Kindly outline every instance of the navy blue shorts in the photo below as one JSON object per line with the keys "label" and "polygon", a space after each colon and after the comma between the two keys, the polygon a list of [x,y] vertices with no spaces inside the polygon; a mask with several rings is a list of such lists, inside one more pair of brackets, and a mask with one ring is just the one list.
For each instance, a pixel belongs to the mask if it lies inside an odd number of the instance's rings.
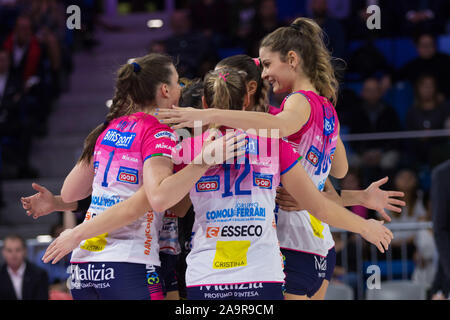
{"label": "navy blue shorts", "polygon": [[178,282],[176,274],[176,270],[178,259],[178,255],[173,255],[160,252],[161,270],[160,275],[162,280],[163,286],[163,291],[165,296],[169,292],[174,291],[178,291]]}
{"label": "navy blue shorts", "polygon": [[331,279],[334,269],[336,260],[336,253],[334,247],[329,250],[327,257],[322,257],[318,255],[291,250],[281,249],[283,255],[285,260],[285,265],[284,272],[286,276],[285,281],[285,292],[290,294],[301,295],[305,295],[311,298],[320,288],[324,279],[329,280]]}
{"label": "navy blue shorts", "polygon": [[326,260],[327,258],[327,269],[325,279],[329,281],[331,281],[334,271],[336,263],[336,254],[335,247],[334,247],[329,250]]}
{"label": "navy blue shorts", "polygon": [[160,300],[164,298],[163,294],[162,283],[159,275],[161,267],[150,265],[120,262],[91,262],[89,263],[73,263],[71,266],[70,287],[72,296],[76,300]]}
{"label": "navy blue shorts", "polygon": [[282,283],[276,283],[257,282],[253,283],[231,284],[215,285],[195,286],[187,288],[187,296],[188,300],[284,300],[282,285]]}

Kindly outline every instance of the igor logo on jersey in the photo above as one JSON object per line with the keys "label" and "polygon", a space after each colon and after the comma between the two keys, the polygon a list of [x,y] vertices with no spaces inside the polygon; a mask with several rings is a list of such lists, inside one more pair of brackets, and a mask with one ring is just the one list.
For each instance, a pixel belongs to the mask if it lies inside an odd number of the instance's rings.
{"label": "igor logo on jersey", "polygon": [[217,175],[213,176],[209,176],[203,177],[196,183],[196,191],[199,192],[204,192],[215,191],[219,190],[220,186],[220,177]]}
{"label": "igor logo on jersey", "polygon": [[117,130],[113,129],[109,129],[111,130],[108,130],[103,139],[101,143],[103,145],[105,145],[117,148],[128,149],[130,148],[136,136],[136,133],[128,132],[121,132]]}
{"label": "igor logo on jersey", "polygon": [[119,170],[117,178],[117,181],[125,183],[134,184],[138,184],[138,170],[130,168],[122,167],[120,167]]}
{"label": "igor logo on jersey", "polygon": [[253,172],[253,186],[256,186],[260,188],[267,189],[272,189],[272,181],[273,175],[268,174],[264,174],[256,172]]}
{"label": "igor logo on jersey", "polygon": [[320,159],[321,153],[316,147],[312,146],[311,147],[308,152],[306,157],[307,161],[311,163],[312,165],[316,167],[318,164]]}

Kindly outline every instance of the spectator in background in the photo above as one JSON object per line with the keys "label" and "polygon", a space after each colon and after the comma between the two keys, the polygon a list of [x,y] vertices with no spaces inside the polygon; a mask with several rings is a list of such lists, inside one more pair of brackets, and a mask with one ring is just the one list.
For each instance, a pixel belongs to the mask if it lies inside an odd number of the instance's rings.
{"label": "spectator in background", "polygon": [[[431,287],[437,268],[438,253],[431,229],[422,229],[414,231],[398,231],[394,232],[394,241],[392,241],[393,258],[401,259],[401,244],[406,242],[406,250],[407,258],[413,260],[415,265],[412,275],[412,281],[423,285],[427,290]],[[402,208],[402,213],[392,213],[392,222],[424,222],[431,221],[431,214],[428,194],[419,188],[417,175],[411,170],[407,169],[403,169],[395,176],[395,187],[399,190],[405,192],[405,198],[406,206]]]}
{"label": "spectator in background", "polygon": [[282,26],[278,18],[278,12],[277,5],[275,0],[261,0],[258,5],[256,9],[256,15],[253,21],[252,31],[250,32],[249,41],[247,41],[247,54],[253,57],[259,57],[259,45],[262,38],[269,33]]}
{"label": "spectator in background", "polygon": [[[394,189],[405,193],[404,200],[406,204],[402,209],[402,213],[397,213],[391,212],[391,216],[392,222],[417,222],[426,220],[427,214],[424,197],[424,192],[419,189],[418,180],[416,173],[409,169],[401,169],[394,178]],[[417,231],[394,231],[394,239],[391,243],[394,259],[401,259],[401,247],[402,243],[406,243],[407,249],[407,255],[408,259],[413,259],[416,249],[416,239]]]}
{"label": "spectator in background", "polygon": [[391,86],[392,81],[391,79],[393,71],[394,71],[392,67],[388,62],[385,56],[376,47],[373,39],[371,37],[365,41],[363,45],[352,53],[348,59],[348,65],[346,78],[350,81],[361,81],[364,79],[371,77],[381,77],[381,81],[382,95],[384,95]]}
{"label": "spectator in background", "polygon": [[174,12],[171,18],[171,27],[174,34],[165,41],[167,53],[173,57],[178,61],[177,68],[180,77],[185,77],[189,78],[200,77],[209,70],[213,69],[217,59],[216,54],[207,38],[201,33],[192,31],[191,26],[191,17],[189,11],[185,10],[179,10]]}
{"label": "spectator in background", "polygon": [[[414,103],[408,111],[406,121],[406,130],[429,130],[444,129],[446,120],[450,117],[450,105],[445,102],[444,98],[438,91],[436,80],[433,75],[422,75],[416,81],[414,88],[414,94],[415,96]],[[447,143],[448,138],[420,138],[408,141],[407,148],[408,163],[413,163],[418,167],[429,164],[431,159],[431,154],[430,150],[435,147],[441,147],[441,145]]]}
{"label": "spectator in background", "polygon": [[447,0],[401,0],[398,5],[399,5],[401,14],[399,22],[404,35],[410,35],[424,30],[435,33],[441,33],[444,31],[445,23],[445,19],[449,17],[444,15],[444,3]]}
{"label": "spectator in background", "polygon": [[[361,98],[360,107],[353,110],[351,123],[349,123],[350,133],[365,133],[388,132],[397,131],[401,129],[400,121],[395,110],[382,100],[382,88],[379,80],[375,78],[368,78],[364,82],[361,94]],[[375,140],[371,141],[358,141],[350,144],[360,157],[360,159],[356,158],[355,165],[361,164],[362,184],[367,185],[381,177],[390,176],[395,169],[398,163],[400,155],[398,142],[394,140]]]}
{"label": "spectator in background", "polygon": [[32,263],[26,260],[26,244],[24,239],[16,234],[5,237],[2,252],[5,262],[0,271],[0,300],[48,300],[49,295],[48,278],[47,273]]}
{"label": "spectator in background", "polygon": [[23,83],[21,75],[13,72],[10,67],[10,55],[5,49],[0,49],[0,143],[2,151],[1,158],[4,169],[2,175],[6,178],[13,178],[32,177],[37,175],[36,169],[32,169],[29,161],[33,131],[31,126],[30,111],[32,105],[28,101],[28,97],[23,88]]}
{"label": "spectator in background", "polygon": [[[9,36],[3,44],[3,46],[9,53],[11,57],[11,72],[16,73],[21,75],[25,87],[30,87],[31,85],[30,80],[38,75],[41,61],[42,49],[38,42],[38,41],[32,30],[32,23],[29,17],[25,16],[21,16],[17,19],[14,31]],[[32,83],[33,83],[38,80],[33,80]]]}
{"label": "spectator in background", "polygon": [[229,21],[229,12],[230,10],[228,2],[224,0],[200,0],[194,2],[191,7],[191,13],[194,30],[202,32],[205,37],[211,40],[214,45],[218,48],[224,45],[227,41],[226,37],[228,34],[230,28]]}
{"label": "spectator in background", "polygon": [[432,204],[432,216],[435,241],[439,255],[439,271],[440,279],[436,278],[435,285],[436,293],[439,291],[446,297],[450,298],[449,294],[450,288],[450,199],[448,195],[448,190],[450,190],[450,160],[449,160],[436,167],[432,172],[431,202]]}
{"label": "spectator in background", "polygon": [[424,33],[415,38],[415,41],[418,57],[408,63],[397,72],[396,75],[395,81],[402,80],[408,80],[413,85],[421,75],[426,74],[432,75],[436,78],[439,91],[445,95],[447,99],[450,99],[450,86],[448,85],[450,82],[450,56],[443,53],[437,52],[435,36],[429,33]]}
{"label": "spectator in background", "polygon": [[2,45],[10,55],[10,72],[16,75],[20,75],[22,82],[22,89],[24,93],[21,113],[22,121],[28,126],[35,126],[35,130],[46,131],[42,127],[47,118],[49,111],[48,107],[49,103],[47,96],[50,90],[45,83],[45,73],[43,73],[44,61],[43,57],[45,53],[36,36],[33,32],[32,22],[29,16],[23,15],[17,19],[14,30]]}
{"label": "spectator in background", "polygon": [[0,19],[1,23],[0,32],[0,42],[1,44],[12,31],[14,27],[17,18],[20,14],[23,9],[23,4],[16,0],[0,0]]}
{"label": "spectator in background", "polygon": [[[399,11],[396,5],[397,1],[387,0],[352,0],[351,3],[350,15],[346,22],[348,36],[352,39],[362,39],[382,37],[387,37],[395,35],[397,29],[395,24]],[[380,7],[381,15],[381,29],[374,29],[372,30],[367,27],[367,21],[371,14],[372,13],[367,13],[367,8],[372,5],[376,5]]]}
{"label": "spectator in background", "polygon": [[331,17],[328,9],[327,0],[310,0],[309,3],[311,10],[311,16],[319,25],[323,30],[327,37],[326,42],[328,49],[331,53],[333,57],[341,58],[345,58],[346,42],[346,37],[344,28],[338,20]]}
{"label": "spectator in background", "polygon": [[7,115],[14,107],[20,99],[21,86],[21,82],[19,77],[15,77],[15,75],[10,72],[10,60],[9,53],[5,50],[0,48],[0,118],[6,119]]}
{"label": "spectator in background", "polygon": [[[327,11],[327,15],[335,19],[342,21],[348,18],[350,13],[351,7],[351,1],[349,0],[326,0],[328,10]],[[311,2],[315,1],[313,0],[308,0],[307,3],[307,12],[309,16],[312,16]]]}
{"label": "spectator in background", "polygon": [[61,75],[63,62],[62,51],[61,47],[64,42],[66,27],[66,20],[65,11],[63,5],[54,0],[44,0],[40,1],[33,1],[31,5],[30,14],[36,34],[37,39],[45,51],[50,63],[50,68],[49,72],[51,76],[50,83],[54,96],[54,97],[58,96],[61,90]]}
{"label": "spectator in background", "polygon": [[150,48],[149,52],[152,53],[167,54],[167,50],[164,41],[153,41],[150,46]]}
{"label": "spectator in background", "polygon": [[256,15],[256,0],[245,0],[241,1],[237,1],[233,2],[230,15],[231,17],[230,30],[230,34],[231,40],[233,45],[238,46],[245,47],[251,32],[252,31],[253,21]]}

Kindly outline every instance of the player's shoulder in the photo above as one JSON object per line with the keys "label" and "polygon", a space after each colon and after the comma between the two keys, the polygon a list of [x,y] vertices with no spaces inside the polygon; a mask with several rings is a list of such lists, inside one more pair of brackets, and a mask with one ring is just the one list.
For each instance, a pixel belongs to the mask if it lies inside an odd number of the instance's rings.
{"label": "player's shoulder", "polygon": [[291,102],[295,101],[297,102],[301,101],[310,103],[312,99],[311,96],[311,92],[309,91],[299,90],[291,93],[285,98],[286,102]]}
{"label": "player's shoulder", "polygon": [[175,137],[175,135],[174,130],[169,127],[168,125],[160,123],[158,119],[150,114],[142,113],[137,116],[137,121],[146,129],[147,129],[156,134],[156,133],[161,132],[158,136],[159,137],[166,137],[171,138]]}
{"label": "player's shoulder", "polygon": [[284,105],[284,110],[307,110],[311,108],[311,104],[312,102],[311,98],[306,92],[302,91],[297,91],[293,93],[292,93],[285,98]]}

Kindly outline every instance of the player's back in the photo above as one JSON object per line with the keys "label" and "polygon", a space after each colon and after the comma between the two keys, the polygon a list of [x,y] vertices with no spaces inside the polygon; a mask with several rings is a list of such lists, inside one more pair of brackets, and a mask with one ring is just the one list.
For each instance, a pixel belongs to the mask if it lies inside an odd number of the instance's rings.
{"label": "player's back", "polygon": [[[188,267],[186,277],[187,286],[205,284],[205,285],[264,281],[283,282],[282,261],[277,238],[273,211],[275,206],[276,187],[280,182],[281,171],[296,163],[298,156],[288,144],[278,139],[266,139],[249,136],[246,155],[233,163],[212,166],[196,184],[190,193],[195,213],[195,220],[193,230],[192,250],[187,259]],[[193,138],[193,143],[187,142],[192,150],[201,150],[202,137]]]}
{"label": "player's back", "polygon": [[[89,220],[100,214],[108,208],[131,197],[143,184],[143,164],[147,157],[166,154],[169,158],[176,139],[170,128],[159,123],[156,118],[142,112],[114,119],[97,139],[94,154],[94,165],[95,175],[93,183],[92,202],[84,220]],[[121,261],[159,265],[158,252],[158,235],[161,225],[161,213],[147,212],[144,216],[126,226],[113,231],[82,242],[80,247],[75,250],[72,256],[72,261],[76,262],[93,261]]]}

